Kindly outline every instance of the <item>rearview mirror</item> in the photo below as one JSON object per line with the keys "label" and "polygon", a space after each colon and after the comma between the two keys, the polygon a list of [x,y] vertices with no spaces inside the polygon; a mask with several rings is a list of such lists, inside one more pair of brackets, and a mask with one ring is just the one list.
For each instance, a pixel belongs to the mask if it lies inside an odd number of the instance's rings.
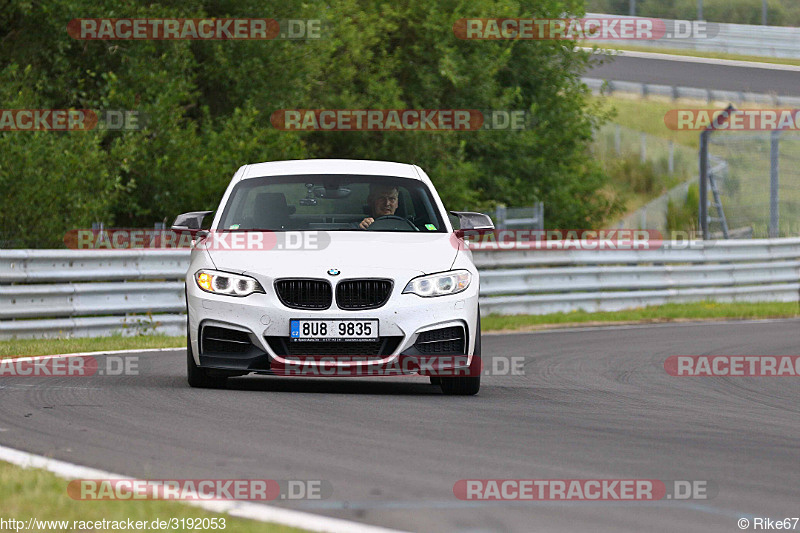
{"label": "rearview mirror", "polygon": [[458,217],[460,227],[456,231],[457,236],[463,236],[465,231],[470,231],[479,233],[483,233],[495,230],[494,225],[490,217],[486,214],[474,212],[464,212],[450,211],[450,213]]}
{"label": "rearview mirror", "polygon": [[171,227],[172,230],[177,231],[188,231],[194,233],[196,233],[199,237],[207,233],[201,229],[203,220],[206,215],[213,213],[213,211],[198,211],[196,212],[190,212],[181,214],[177,216]]}
{"label": "rearview mirror", "polygon": [[337,199],[347,198],[351,193],[351,189],[339,186],[334,187],[322,186],[316,186],[313,190],[314,195],[318,198]]}

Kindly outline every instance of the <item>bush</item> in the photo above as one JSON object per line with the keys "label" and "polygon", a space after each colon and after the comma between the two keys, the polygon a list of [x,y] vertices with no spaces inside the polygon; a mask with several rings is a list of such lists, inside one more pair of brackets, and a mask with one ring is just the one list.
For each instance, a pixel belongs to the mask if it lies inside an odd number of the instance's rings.
{"label": "bush", "polygon": [[694,232],[699,230],[698,215],[699,217],[699,185],[693,184],[688,187],[686,200],[682,205],[678,205],[670,200],[667,207],[667,231],[681,231]]}
{"label": "bush", "polygon": [[[6,192],[0,201],[0,239],[24,247],[56,247],[67,230],[102,221],[108,227],[151,227],[154,222],[171,222],[178,212],[215,208],[229,179],[241,164],[272,160],[321,157],[384,159],[418,164],[429,172],[449,209],[490,208],[500,201],[514,207],[544,200],[550,225],[566,227],[591,227],[621,211],[615,198],[603,193],[608,180],[586,149],[594,130],[605,118],[580,80],[592,57],[555,41],[465,41],[454,38],[453,22],[461,17],[499,15],[532,19],[582,13],[582,0],[542,0],[530,9],[521,2],[481,0],[466,4],[453,0],[436,4],[421,0],[397,3],[354,0],[325,4],[291,0],[271,5],[269,16],[279,19],[320,19],[325,32],[322,39],[258,41],[76,41],[67,35],[66,24],[74,17],[188,18],[265,16],[261,0],[134,3],[117,0],[54,0],[47,2],[13,2],[0,12],[0,96],[6,108],[139,110],[150,118],[144,131],[48,133],[0,132],[0,182]],[[269,116],[278,109],[326,109],[458,109],[525,110],[530,115],[525,131],[427,132],[286,132],[272,128]]]}

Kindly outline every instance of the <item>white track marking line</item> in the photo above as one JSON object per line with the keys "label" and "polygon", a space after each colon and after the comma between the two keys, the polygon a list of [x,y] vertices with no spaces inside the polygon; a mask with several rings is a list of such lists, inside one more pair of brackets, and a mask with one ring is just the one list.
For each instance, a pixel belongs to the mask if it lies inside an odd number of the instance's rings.
{"label": "white track marking line", "polygon": [[[271,522],[316,532],[345,533],[399,533],[399,531],[342,519],[328,517],[305,512],[242,501],[179,501],[184,503],[210,511],[263,522]],[[0,445],[0,459],[24,468],[34,467],[44,469],[61,477],[69,479],[135,479],[130,477],[53,459],[6,447]]]}
{"label": "white track marking line", "polygon": [[61,358],[95,356],[124,354],[145,353],[167,352],[180,351],[186,351],[184,346],[179,348],[162,348],[140,349],[113,350],[89,352],[85,352],[61,354],[34,356],[21,356],[4,358],[0,358],[0,360],[8,359],[13,361],[22,360],[41,360]]}

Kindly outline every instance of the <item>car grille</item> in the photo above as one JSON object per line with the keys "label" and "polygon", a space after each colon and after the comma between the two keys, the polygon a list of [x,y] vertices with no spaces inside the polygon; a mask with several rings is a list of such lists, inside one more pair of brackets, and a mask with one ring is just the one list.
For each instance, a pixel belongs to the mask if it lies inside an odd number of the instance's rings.
{"label": "car grille", "polygon": [[415,343],[414,347],[422,354],[432,354],[443,353],[454,354],[464,354],[465,344],[465,339],[464,328],[460,326],[454,326],[420,333]]}
{"label": "car grille", "polygon": [[392,354],[402,340],[402,336],[382,337],[378,341],[357,342],[333,341],[308,342],[304,341],[291,342],[288,337],[273,337],[267,336],[265,339],[273,351],[280,356],[303,356],[342,355],[365,356],[386,356]]}
{"label": "car grille", "polygon": [[331,306],[332,298],[332,289],[330,283],[324,280],[310,279],[283,279],[276,281],[274,285],[277,294],[281,302],[287,307],[297,309],[314,309],[318,310],[327,309]]}
{"label": "car grille", "polygon": [[202,328],[201,347],[201,353],[242,353],[247,351],[253,346],[249,336],[246,332],[215,326],[206,326]]}
{"label": "car grille", "polygon": [[344,280],[338,283],[336,287],[336,300],[339,308],[349,310],[358,310],[375,309],[384,305],[390,296],[393,284],[391,280],[383,279],[355,279],[351,280]]}

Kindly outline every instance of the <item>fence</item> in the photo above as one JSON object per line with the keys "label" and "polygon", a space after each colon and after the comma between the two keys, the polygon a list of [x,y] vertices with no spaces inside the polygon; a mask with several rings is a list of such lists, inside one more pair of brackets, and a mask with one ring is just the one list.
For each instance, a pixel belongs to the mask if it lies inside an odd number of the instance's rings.
{"label": "fence", "polygon": [[[800,28],[788,27],[719,23],[708,23],[709,27],[714,26],[718,27],[718,33],[712,37],[699,37],[680,39],[658,40],[638,40],[634,42],[638,46],[714,52],[782,58],[800,58]],[[603,41],[603,44],[610,44],[622,47],[632,44],[630,40]],[[677,22],[685,27],[692,24],[688,21],[677,21],[665,19],[666,26],[674,28]],[[598,18],[605,17],[622,17],[618,15],[614,15],[587,13],[586,17]]]}
{"label": "fence", "polygon": [[[800,149],[800,136],[797,132],[777,130],[758,132],[708,130],[703,133],[700,148],[701,176],[709,185],[705,203],[701,191],[700,220],[703,233],[742,234],[770,238],[794,236],[800,234],[800,158],[797,154]],[[708,176],[704,179],[702,173],[704,160],[708,160]],[[714,162],[722,160],[726,163],[722,173]]]}
{"label": "fence", "polygon": [[[627,189],[637,193],[653,196],[658,195],[646,204],[623,218],[615,225],[620,228],[667,230],[667,215],[669,201],[681,206],[685,203],[689,184],[696,182],[697,168],[697,152],[691,148],[660,137],[629,129],[617,124],[606,124],[596,132],[591,147],[594,156],[603,166],[607,173],[614,175],[619,179],[627,178],[630,182],[625,184]],[[636,161],[647,166],[634,172],[630,168]]]}
{"label": "fence", "polygon": [[529,229],[544,230],[544,206],[543,202],[537,202],[534,206],[526,207],[508,207],[499,204],[496,208],[494,221],[496,228],[521,229]]}
{"label": "fence", "polygon": [[[481,306],[483,314],[541,314],[579,310],[606,311],[667,303],[705,300],[728,301],[798,301],[800,289],[800,238],[768,240],[673,242],[654,250],[548,250],[474,251],[475,260],[481,272]],[[183,277],[190,259],[187,250],[143,251],[8,250],[0,252],[0,339],[67,336],[132,335],[156,332],[179,336],[185,332]]]}

